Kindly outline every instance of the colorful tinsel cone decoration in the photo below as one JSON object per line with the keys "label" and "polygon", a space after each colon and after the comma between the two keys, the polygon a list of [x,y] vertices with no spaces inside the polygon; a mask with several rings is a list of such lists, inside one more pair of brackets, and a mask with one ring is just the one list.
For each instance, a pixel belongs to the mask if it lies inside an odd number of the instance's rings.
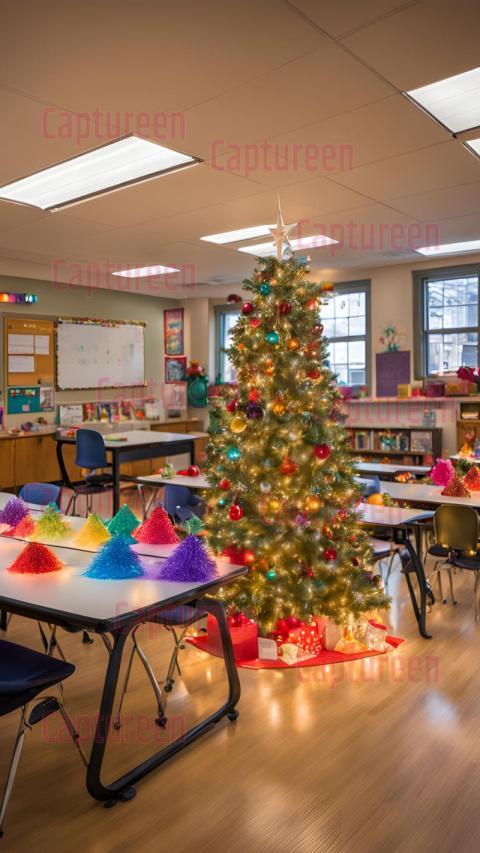
{"label": "colorful tinsel cone decoration", "polygon": [[39,543],[28,543],[20,553],[7,570],[12,573],[29,574],[39,574],[57,572],[64,568],[63,564],[53,552],[47,547]]}
{"label": "colorful tinsel cone decoration", "polygon": [[471,491],[477,492],[480,491],[480,470],[477,465],[473,465],[469,470],[464,478],[464,485]]}
{"label": "colorful tinsel cone decoration", "polygon": [[32,516],[28,512],[15,527],[12,532],[15,537],[23,539],[27,539],[31,537],[34,533],[36,528],[36,523]]}
{"label": "colorful tinsel cone decoration", "polygon": [[447,486],[452,481],[455,476],[455,471],[451,460],[438,459],[436,463],[431,470],[430,475],[433,483],[438,486]]}
{"label": "colorful tinsel cone decoration", "polygon": [[162,563],[156,576],[158,579],[183,583],[202,583],[217,577],[216,564],[203,543],[195,535],[189,535],[175,550],[169,558]]}
{"label": "colorful tinsel cone decoration", "polygon": [[38,541],[44,540],[48,542],[54,542],[62,539],[72,532],[70,526],[56,504],[51,501],[46,507],[42,515],[38,518],[32,538]]}
{"label": "colorful tinsel cone decoration", "polygon": [[203,520],[193,513],[182,525],[183,529],[188,534],[196,535],[200,535],[203,533],[205,526]]}
{"label": "colorful tinsel cone decoration", "polygon": [[101,518],[95,513],[91,513],[82,527],[75,537],[74,542],[79,547],[96,549],[111,539],[111,535]]}
{"label": "colorful tinsel cone decoration", "polygon": [[465,485],[462,479],[455,475],[452,481],[442,490],[441,494],[445,496],[454,497],[470,497],[471,495],[469,489]]}
{"label": "colorful tinsel cone decoration", "polygon": [[130,535],[139,525],[139,521],[127,505],[123,505],[120,509],[107,525],[108,531],[112,536],[123,535]]}
{"label": "colorful tinsel cone decoration", "polygon": [[115,535],[108,542],[103,545],[90,564],[83,576],[95,579],[110,580],[124,580],[143,576],[143,570],[139,557],[130,547],[129,543],[123,535]]}
{"label": "colorful tinsel cone decoration", "polygon": [[28,513],[28,509],[22,500],[16,497],[12,497],[8,501],[5,506],[0,512],[0,523],[5,524],[14,529],[20,522]]}
{"label": "colorful tinsel cone decoration", "polygon": [[167,513],[162,507],[155,507],[152,512],[149,518],[142,523],[134,533],[135,539],[139,542],[145,544],[175,544],[179,542],[178,537]]}

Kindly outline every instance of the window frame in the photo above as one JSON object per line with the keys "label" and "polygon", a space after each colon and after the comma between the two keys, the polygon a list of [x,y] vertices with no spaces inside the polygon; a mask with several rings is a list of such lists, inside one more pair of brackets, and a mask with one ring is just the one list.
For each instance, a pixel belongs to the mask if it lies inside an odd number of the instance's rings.
{"label": "window frame", "polygon": [[[334,283],[333,292],[333,296],[341,294],[346,294],[362,292],[365,294],[365,335],[342,336],[330,338],[326,335],[327,342],[339,343],[346,342],[365,341],[365,373],[367,392],[369,394],[372,386],[372,366],[371,343],[371,279],[363,279],[354,281]],[[320,321],[323,322],[322,317],[322,312],[320,312]]]}
{"label": "window frame", "polygon": [[[414,315],[413,319],[414,339],[414,374],[416,380],[429,379],[435,379],[444,376],[456,376],[456,372],[432,373],[428,372],[428,342],[429,334],[437,333],[441,335],[448,333],[456,334],[473,330],[477,332],[477,349],[480,349],[480,264],[473,263],[464,265],[432,268],[412,271],[414,295]],[[426,282],[441,281],[454,278],[464,278],[472,275],[478,277],[477,322],[477,327],[471,327],[428,329],[426,322]]]}
{"label": "window frame", "polygon": [[[215,307],[215,378],[222,373],[222,359],[225,354],[221,351],[225,348],[222,346],[222,338],[225,320],[225,316],[231,314],[240,315],[241,311],[240,303],[236,303],[233,305],[229,304],[217,305]],[[222,382],[226,381],[225,377],[222,374]]]}

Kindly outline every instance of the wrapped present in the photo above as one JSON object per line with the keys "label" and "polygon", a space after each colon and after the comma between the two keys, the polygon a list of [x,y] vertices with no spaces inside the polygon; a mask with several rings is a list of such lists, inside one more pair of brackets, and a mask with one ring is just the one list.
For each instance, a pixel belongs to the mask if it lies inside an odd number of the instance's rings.
{"label": "wrapped present", "polygon": [[335,646],[335,651],[344,654],[356,654],[366,650],[367,649],[367,645],[355,638],[351,632],[347,630],[346,636],[339,639]]}
{"label": "wrapped present", "polygon": [[324,647],[328,650],[334,650],[336,646],[339,641],[343,636],[342,627],[331,621],[327,621],[325,626],[324,643]]}
{"label": "wrapped present", "polygon": [[[253,660],[258,658],[258,627],[256,623],[248,619],[241,614],[232,617],[228,617],[228,622],[236,661],[237,660]],[[222,645],[217,621],[210,613],[207,618],[208,646],[207,650],[216,655],[222,656]]]}
{"label": "wrapped present", "polygon": [[385,627],[371,621],[367,623],[365,632],[364,641],[367,647],[370,649],[381,652],[387,651],[390,647],[387,641],[387,631]]}

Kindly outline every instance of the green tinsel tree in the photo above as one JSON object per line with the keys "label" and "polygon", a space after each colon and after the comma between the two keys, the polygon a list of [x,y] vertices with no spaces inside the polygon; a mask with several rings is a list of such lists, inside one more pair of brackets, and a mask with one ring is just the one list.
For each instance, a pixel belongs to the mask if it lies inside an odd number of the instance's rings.
{"label": "green tinsel tree", "polygon": [[273,631],[277,620],[291,614],[305,620],[314,615],[328,616],[343,624],[369,611],[387,607],[388,600],[369,575],[371,553],[365,532],[356,524],[354,505],[358,498],[351,455],[341,412],[341,399],[331,372],[326,365],[327,351],[320,318],[321,306],[332,286],[307,281],[308,269],[292,259],[279,262],[273,258],[260,262],[252,277],[243,283],[253,296],[245,303],[233,332],[228,355],[237,370],[238,388],[216,414],[210,434],[208,476],[211,487],[206,520],[209,543],[216,553],[226,553],[235,561],[249,565],[249,574],[224,588],[223,595],[232,610],[241,611],[256,619],[262,632]]}

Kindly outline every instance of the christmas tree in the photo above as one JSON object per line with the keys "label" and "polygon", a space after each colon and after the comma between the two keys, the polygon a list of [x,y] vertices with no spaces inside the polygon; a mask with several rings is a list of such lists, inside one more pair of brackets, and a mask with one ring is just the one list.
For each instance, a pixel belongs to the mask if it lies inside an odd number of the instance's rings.
{"label": "christmas tree", "polygon": [[[123,505],[113,518],[110,521],[107,526],[109,533],[113,536],[121,535],[127,537],[139,526],[139,521],[127,505]],[[131,536],[129,542],[134,542],[135,540]]]}
{"label": "christmas tree", "polygon": [[253,296],[244,303],[227,354],[237,370],[238,389],[231,392],[224,407],[215,413],[208,449],[209,461],[207,476],[212,487],[209,497],[207,519],[208,540],[215,553],[225,555],[250,567],[247,575],[224,588],[223,595],[231,610],[243,612],[256,620],[262,633],[273,631],[278,619],[294,615],[304,620],[319,614],[345,624],[371,610],[388,607],[388,598],[373,583],[367,571],[371,554],[365,533],[356,524],[355,503],[359,498],[335,378],[327,366],[327,347],[320,320],[321,306],[332,286],[308,281],[308,268],[292,259],[281,261],[271,258],[262,261],[244,286]]}

